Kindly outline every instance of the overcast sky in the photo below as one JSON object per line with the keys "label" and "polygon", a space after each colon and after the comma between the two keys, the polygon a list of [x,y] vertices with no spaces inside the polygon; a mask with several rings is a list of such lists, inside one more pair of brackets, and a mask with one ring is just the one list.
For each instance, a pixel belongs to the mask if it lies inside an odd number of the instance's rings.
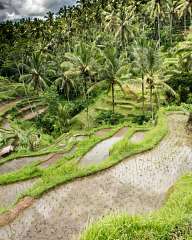
{"label": "overcast sky", "polygon": [[5,20],[10,20],[17,19],[23,17],[41,17],[45,15],[49,10],[56,12],[62,7],[65,5],[70,5],[75,3],[77,1],[73,0],[0,0],[0,21]]}

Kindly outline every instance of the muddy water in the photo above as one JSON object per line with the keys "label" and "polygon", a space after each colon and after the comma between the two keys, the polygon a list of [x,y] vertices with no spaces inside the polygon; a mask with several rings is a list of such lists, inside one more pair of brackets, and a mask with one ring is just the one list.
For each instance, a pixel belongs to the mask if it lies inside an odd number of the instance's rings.
{"label": "muddy water", "polygon": [[74,154],[77,148],[76,146],[73,146],[71,150],[67,152],[63,153],[58,153],[52,154],[49,158],[48,157],[46,161],[42,161],[44,162],[41,164],[39,165],[43,168],[46,168],[54,164],[60,159],[62,159],[62,158],[73,154],[73,152]]}
{"label": "muddy water", "polygon": [[44,160],[50,157],[51,156],[50,154],[45,156],[29,157],[25,157],[13,160],[3,164],[3,165],[0,166],[0,174],[3,174],[18,170],[27,165],[36,161],[39,161]]}
{"label": "muddy water", "polygon": [[128,128],[126,127],[124,128],[123,128],[110,138],[103,141],[99,143],[91,150],[80,160],[80,164],[81,166],[85,166],[93,164],[99,163],[105,160],[109,157],[109,152],[112,146],[119,141],[124,137],[128,130]]}
{"label": "muddy water", "polygon": [[143,132],[136,132],[130,139],[131,142],[134,143],[138,143],[144,140],[145,136],[145,133]]}
{"label": "muddy water", "polygon": [[99,137],[103,137],[104,136],[111,131],[111,128],[104,128],[106,129],[102,129],[96,132],[95,135]]}
{"label": "muddy water", "polygon": [[85,228],[89,221],[93,221],[111,212],[126,212],[130,214],[140,214],[152,211],[162,206],[168,189],[172,186],[179,177],[188,171],[192,170],[192,143],[184,128],[187,118],[177,114],[169,116],[169,123],[170,133],[157,147],[148,152],[131,157],[110,169],[92,176],[74,181],[59,187],[44,195],[22,214],[9,226],[0,229],[0,240],[6,240],[77,240],[80,232]]}
{"label": "muddy water", "polygon": [[69,142],[78,141],[83,141],[84,140],[89,136],[85,135],[76,135],[78,136],[74,136],[69,139]]}
{"label": "muddy water", "polygon": [[[9,207],[10,206],[15,203],[16,200],[18,196],[33,185],[35,181],[34,179],[26,181],[25,181],[8,185],[2,186],[0,186],[0,207],[5,208]],[[1,238],[1,233],[0,235],[0,240]]]}
{"label": "muddy water", "polygon": [[69,152],[63,153],[52,153],[45,155],[34,157],[25,157],[13,160],[3,164],[4,165],[0,165],[0,174],[3,174],[18,170],[30,164],[38,161],[42,161],[42,163],[38,165],[45,168],[55,163],[61,158],[65,156],[67,156],[74,153],[76,151],[76,147],[74,146]]}

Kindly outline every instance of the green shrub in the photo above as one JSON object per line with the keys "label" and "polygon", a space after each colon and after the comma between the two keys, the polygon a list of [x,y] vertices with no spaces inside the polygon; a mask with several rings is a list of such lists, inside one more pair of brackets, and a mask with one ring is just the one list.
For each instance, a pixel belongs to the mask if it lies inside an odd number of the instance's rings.
{"label": "green shrub", "polygon": [[96,121],[96,124],[106,124],[115,125],[120,123],[124,121],[125,121],[125,119],[124,115],[123,115],[119,113],[114,113],[111,111],[107,111],[105,112],[101,112],[97,117],[95,121]]}
{"label": "green shrub", "polygon": [[142,125],[147,122],[151,119],[151,114],[147,114],[143,115],[144,114],[140,115],[133,117],[133,118],[132,122],[137,124]]}
{"label": "green shrub", "polygon": [[190,101],[187,99],[191,99],[192,87],[192,74],[190,73],[179,73],[181,74],[176,74],[171,77],[168,82],[169,85],[178,93],[180,98],[180,102],[186,102]]}

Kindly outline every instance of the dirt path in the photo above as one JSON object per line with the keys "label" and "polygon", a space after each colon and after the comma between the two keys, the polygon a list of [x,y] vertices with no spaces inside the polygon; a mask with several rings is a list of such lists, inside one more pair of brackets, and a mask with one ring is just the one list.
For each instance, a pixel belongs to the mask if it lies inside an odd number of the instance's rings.
{"label": "dirt path", "polygon": [[30,112],[26,114],[23,116],[22,115],[22,120],[31,120],[38,116],[39,115],[40,115],[46,111],[48,109],[44,107],[42,108],[41,108],[32,112]]}
{"label": "dirt path", "polygon": [[187,171],[192,170],[192,146],[186,133],[184,126],[188,117],[175,114],[169,117],[169,123],[170,133],[156,148],[151,151],[135,156],[124,161],[112,168],[104,172],[69,183],[49,192],[36,202],[22,214],[9,226],[5,227],[0,230],[0,240],[73,240],[78,240],[78,234],[82,231],[89,221],[95,220],[113,211],[125,211],[131,214],[135,214],[149,212],[158,208],[162,205],[168,189],[174,184],[177,179]]}
{"label": "dirt path", "polygon": [[15,107],[18,102],[18,98],[17,100],[15,100],[5,103],[0,104],[0,115],[2,115],[8,110],[13,107]]}

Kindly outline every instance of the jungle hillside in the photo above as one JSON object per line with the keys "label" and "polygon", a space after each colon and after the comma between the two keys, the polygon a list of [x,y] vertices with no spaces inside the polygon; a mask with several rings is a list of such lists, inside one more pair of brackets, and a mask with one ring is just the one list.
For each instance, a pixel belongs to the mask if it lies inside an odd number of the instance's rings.
{"label": "jungle hillside", "polygon": [[65,5],[57,12],[48,11],[44,17],[27,17],[0,22],[0,240],[186,240],[192,240],[192,0],[79,0],[73,5]]}

